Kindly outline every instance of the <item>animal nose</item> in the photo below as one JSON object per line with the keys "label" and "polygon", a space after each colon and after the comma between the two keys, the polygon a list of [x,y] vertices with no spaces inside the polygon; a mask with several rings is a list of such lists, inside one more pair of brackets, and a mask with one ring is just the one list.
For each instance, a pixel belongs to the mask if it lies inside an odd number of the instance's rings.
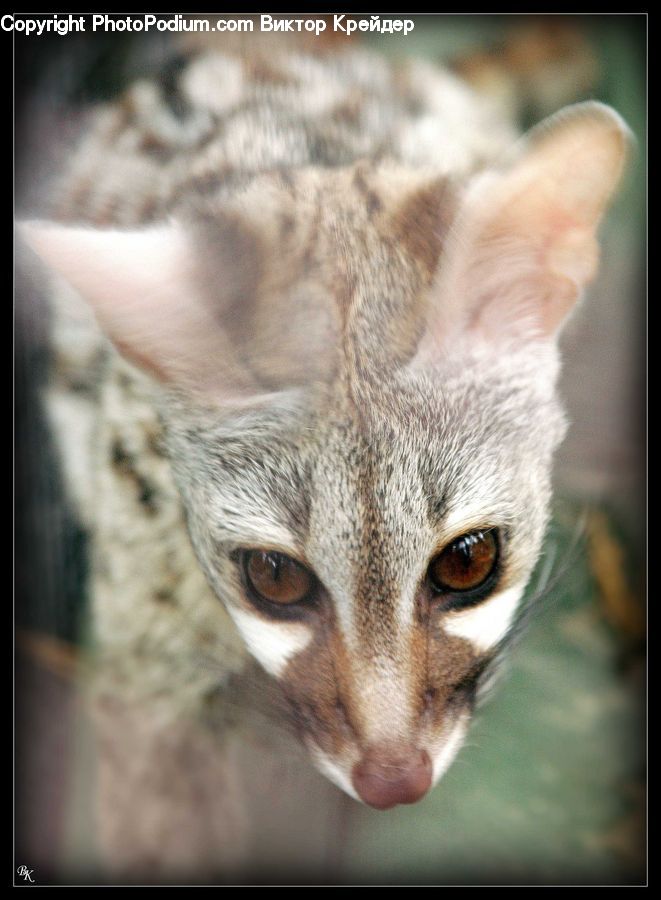
{"label": "animal nose", "polygon": [[395,752],[391,749],[382,747],[370,749],[354,768],[352,777],[353,785],[360,798],[367,804],[377,809],[384,810],[399,804],[409,804],[417,802],[429,790],[432,780],[432,767],[430,759],[426,751],[412,747],[406,750],[399,749]]}

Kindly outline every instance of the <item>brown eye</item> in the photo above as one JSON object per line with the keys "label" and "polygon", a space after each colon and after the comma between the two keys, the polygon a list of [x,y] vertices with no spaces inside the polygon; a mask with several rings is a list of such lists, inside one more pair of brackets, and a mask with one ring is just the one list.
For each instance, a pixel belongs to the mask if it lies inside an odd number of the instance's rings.
{"label": "brown eye", "polygon": [[258,551],[247,551],[244,556],[244,569],[249,586],[261,598],[276,604],[284,605],[296,603],[306,598],[312,588],[314,579],[311,572],[289,557],[278,552]]}
{"label": "brown eye", "polygon": [[430,581],[436,590],[443,593],[475,591],[484,586],[490,581],[490,577],[495,573],[498,560],[498,543],[496,529],[486,531],[478,531],[463,535],[454,541],[431,562],[428,573]]}

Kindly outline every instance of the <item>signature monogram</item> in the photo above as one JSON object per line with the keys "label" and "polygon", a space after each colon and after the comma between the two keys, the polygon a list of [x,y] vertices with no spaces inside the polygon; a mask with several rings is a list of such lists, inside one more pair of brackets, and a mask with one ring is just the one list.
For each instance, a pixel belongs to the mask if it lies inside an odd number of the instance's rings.
{"label": "signature monogram", "polygon": [[24,881],[27,882],[34,883],[34,879],[31,877],[34,870],[29,869],[24,865],[20,865],[17,870],[18,877],[23,877]]}

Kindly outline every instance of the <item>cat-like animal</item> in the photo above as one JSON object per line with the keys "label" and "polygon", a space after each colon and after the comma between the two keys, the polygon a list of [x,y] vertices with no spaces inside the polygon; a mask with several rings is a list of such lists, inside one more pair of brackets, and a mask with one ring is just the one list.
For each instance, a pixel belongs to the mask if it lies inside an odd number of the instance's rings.
{"label": "cat-like animal", "polygon": [[99,786],[102,840],[115,871],[227,871],[242,860],[243,800],[222,756],[237,715],[231,689],[253,657],[277,687],[276,713],[294,726],[314,765],[350,797],[379,809],[417,801],[437,783],[455,757],[520,615],[524,589],[541,550],[548,518],[552,457],[566,429],[557,391],[559,330],[597,269],[597,229],[623,171],[629,132],[615,111],[592,101],[566,108],[520,139],[512,122],[449,74],[417,61],[394,65],[368,53],[239,55],[209,51],[195,55],[161,81],[139,81],[118,100],[98,110],[54,195],[51,222],[24,222],[20,234],[54,272],[53,326],[54,374],[47,398],[70,494],[91,539],[95,702],[100,739]]}

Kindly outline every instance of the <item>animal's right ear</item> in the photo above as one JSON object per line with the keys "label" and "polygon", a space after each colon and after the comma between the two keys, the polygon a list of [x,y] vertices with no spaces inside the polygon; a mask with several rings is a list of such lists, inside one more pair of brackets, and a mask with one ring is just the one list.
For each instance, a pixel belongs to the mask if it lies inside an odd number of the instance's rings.
{"label": "animal's right ear", "polygon": [[218,319],[204,301],[195,278],[195,260],[189,237],[175,224],[145,230],[127,231],[72,227],[40,222],[26,222],[19,225],[19,233],[40,257],[90,304],[102,329],[126,358],[162,382],[195,387],[205,392],[213,390],[219,377],[225,376],[232,356]]}
{"label": "animal's right ear", "polygon": [[233,216],[218,214],[212,223],[170,223],[152,228],[130,231],[74,227],[42,222],[24,222],[17,229],[27,244],[91,306],[102,330],[125,358],[162,383],[200,395],[214,403],[253,403],[281,390],[310,382],[310,366],[298,347],[312,348],[313,360],[324,358],[324,335],[315,322],[300,318],[310,313],[292,306],[286,291],[273,290],[273,279],[267,279],[268,303],[258,304],[263,274],[268,271],[269,255],[257,226]]}
{"label": "animal's right ear", "polygon": [[218,209],[209,215],[132,231],[75,227],[43,222],[24,222],[17,227],[24,241],[90,305],[103,331],[125,358],[163,384],[197,394],[213,403],[257,403],[283,390],[300,387],[325,377],[331,368],[336,345],[335,325],[322,303],[314,303],[314,290],[302,295],[291,290],[296,267],[273,235],[279,207],[263,202],[255,209]]}

